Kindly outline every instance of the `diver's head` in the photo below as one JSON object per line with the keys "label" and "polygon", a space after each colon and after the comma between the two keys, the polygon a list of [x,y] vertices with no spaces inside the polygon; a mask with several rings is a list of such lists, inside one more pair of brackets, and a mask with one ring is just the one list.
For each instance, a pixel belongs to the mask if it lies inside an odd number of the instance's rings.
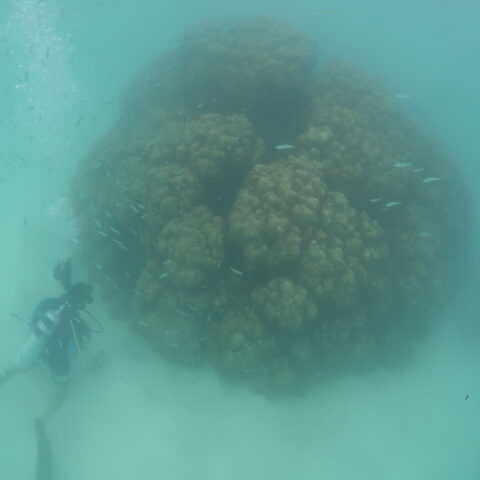
{"label": "diver's head", "polygon": [[70,259],[66,261],[60,262],[54,267],[53,274],[54,278],[61,284],[63,288],[67,291],[71,288],[71,264]]}
{"label": "diver's head", "polygon": [[74,310],[83,310],[88,304],[93,302],[93,287],[89,283],[83,282],[78,282],[70,286],[64,296],[65,300],[71,305]]}

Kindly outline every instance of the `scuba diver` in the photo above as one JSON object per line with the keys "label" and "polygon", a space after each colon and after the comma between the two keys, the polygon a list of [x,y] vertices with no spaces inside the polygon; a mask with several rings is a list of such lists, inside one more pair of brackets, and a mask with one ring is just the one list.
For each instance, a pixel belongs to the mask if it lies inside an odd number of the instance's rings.
{"label": "scuba diver", "polygon": [[[69,380],[70,361],[79,354],[88,342],[92,333],[102,332],[102,327],[95,318],[85,307],[93,301],[93,289],[91,285],[85,282],[71,283],[71,269],[70,260],[56,265],[53,272],[54,278],[59,281],[65,291],[63,295],[56,297],[48,297],[39,302],[34,310],[29,324],[31,332],[25,343],[17,355],[12,365],[0,374],[0,384],[4,383],[16,374],[30,370],[36,363],[45,363],[50,369],[57,388],[54,396],[41,419],[48,419],[53,413],[59,409],[66,397]],[[97,322],[97,329],[92,329],[86,321],[79,315],[82,311],[86,312],[91,318]]]}

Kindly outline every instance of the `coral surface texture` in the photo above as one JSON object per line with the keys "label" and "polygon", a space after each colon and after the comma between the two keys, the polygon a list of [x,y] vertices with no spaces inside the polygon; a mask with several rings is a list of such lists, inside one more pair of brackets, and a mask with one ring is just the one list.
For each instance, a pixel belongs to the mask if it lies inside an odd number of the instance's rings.
{"label": "coral surface texture", "polygon": [[410,353],[409,347],[426,332],[435,313],[453,293],[463,261],[462,253],[469,226],[468,201],[461,175],[441,145],[412,122],[398,98],[388,92],[380,80],[360,67],[339,61],[322,61],[321,48],[283,22],[264,18],[208,24],[189,33],[174,50],[165,54],[137,76],[125,92],[117,124],[92,147],[79,166],[72,190],[72,202],[80,220],[82,255],[101,291],[158,353],[190,367],[213,367],[224,379],[244,383],[267,396],[300,392],[326,374],[398,362]]}

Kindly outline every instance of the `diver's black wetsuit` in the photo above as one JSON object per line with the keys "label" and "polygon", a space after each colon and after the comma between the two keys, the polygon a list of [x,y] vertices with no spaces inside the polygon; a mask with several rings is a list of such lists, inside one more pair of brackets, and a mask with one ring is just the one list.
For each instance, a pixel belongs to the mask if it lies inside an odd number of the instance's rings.
{"label": "diver's black wetsuit", "polygon": [[[18,353],[12,365],[0,373],[0,384],[4,383],[18,373],[28,371],[37,361],[43,361],[51,368],[55,382],[60,386],[68,384],[70,368],[70,360],[78,354],[88,341],[92,332],[102,332],[102,327],[98,322],[86,309],[86,305],[93,302],[93,289],[91,285],[85,282],[71,283],[71,270],[70,261],[58,263],[53,270],[54,278],[60,282],[65,291],[63,295],[56,297],[48,297],[39,302],[35,308],[30,321],[31,333]],[[79,314],[84,311],[97,322],[98,330],[92,330]]]}
{"label": "diver's black wetsuit", "polygon": [[90,336],[90,332],[86,324],[72,307],[64,296],[60,297],[49,297],[42,300],[37,306],[32,314],[31,323],[32,331],[39,340],[45,343],[40,357],[50,368],[56,383],[63,384],[68,383],[70,368],[70,360],[78,354],[78,350],[86,345]]}

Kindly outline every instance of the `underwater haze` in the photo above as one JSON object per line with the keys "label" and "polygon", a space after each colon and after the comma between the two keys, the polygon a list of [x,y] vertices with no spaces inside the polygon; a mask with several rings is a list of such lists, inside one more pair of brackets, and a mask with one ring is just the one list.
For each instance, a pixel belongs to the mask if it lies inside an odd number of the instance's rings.
{"label": "underwater haze", "polygon": [[[445,147],[464,180],[474,221],[468,239],[457,239],[470,258],[450,300],[436,311],[429,333],[414,345],[409,359],[398,366],[333,376],[298,395],[269,398],[241,384],[226,382],[211,368],[191,369],[161,357],[117,315],[119,309],[97,292],[91,310],[105,327],[73,365],[68,400],[46,425],[54,471],[47,479],[76,480],[88,479],[305,480],[475,480],[480,478],[480,315],[479,284],[480,138],[480,75],[478,22],[480,6],[472,0],[335,1],[243,0],[1,0],[0,11],[0,372],[9,365],[29,333],[26,323],[39,299],[62,292],[52,276],[53,265],[73,255],[75,277],[88,279],[88,269],[79,260],[78,219],[68,197],[72,189],[89,191],[90,185],[79,184],[76,168],[94,144],[108,133],[121,113],[121,99],[130,83],[154,60],[180,45],[185,34],[204,22],[269,16],[284,21],[315,43],[322,63],[336,58],[357,64],[383,79],[387,91],[394,95],[408,115]],[[25,480],[48,477],[36,475],[36,446],[33,421],[41,414],[55,387],[47,368],[36,368],[0,386],[0,479]],[[92,368],[92,357],[104,360],[98,368]]]}

